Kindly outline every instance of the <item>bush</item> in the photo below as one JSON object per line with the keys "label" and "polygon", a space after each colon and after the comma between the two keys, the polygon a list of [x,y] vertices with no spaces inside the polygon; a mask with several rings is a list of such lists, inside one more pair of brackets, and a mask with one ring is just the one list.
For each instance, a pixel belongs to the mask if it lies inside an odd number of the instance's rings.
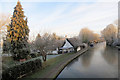
{"label": "bush", "polygon": [[38,57],[33,53],[32,53],[29,55],[33,58]]}
{"label": "bush", "polygon": [[19,77],[27,74],[31,72],[36,71],[36,70],[41,68],[42,66],[42,64],[41,59],[37,58],[30,60],[17,65],[11,67],[7,69],[2,72],[2,80],[15,80],[19,78]]}

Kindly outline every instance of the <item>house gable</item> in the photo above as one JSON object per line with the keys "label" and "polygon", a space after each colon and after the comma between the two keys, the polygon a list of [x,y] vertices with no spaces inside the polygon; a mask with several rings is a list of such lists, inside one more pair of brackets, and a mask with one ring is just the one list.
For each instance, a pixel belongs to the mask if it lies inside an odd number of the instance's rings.
{"label": "house gable", "polygon": [[64,45],[63,44],[62,48],[69,48],[74,47],[70,42],[68,39],[66,39]]}

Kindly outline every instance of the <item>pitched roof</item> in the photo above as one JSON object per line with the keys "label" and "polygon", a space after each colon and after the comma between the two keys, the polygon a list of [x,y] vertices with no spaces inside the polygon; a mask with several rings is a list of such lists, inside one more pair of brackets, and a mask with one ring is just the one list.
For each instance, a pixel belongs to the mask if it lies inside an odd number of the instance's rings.
{"label": "pitched roof", "polygon": [[[66,38],[67,41],[74,47],[80,46],[81,45],[81,41],[76,38]],[[65,40],[62,46],[63,47],[65,43]]]}

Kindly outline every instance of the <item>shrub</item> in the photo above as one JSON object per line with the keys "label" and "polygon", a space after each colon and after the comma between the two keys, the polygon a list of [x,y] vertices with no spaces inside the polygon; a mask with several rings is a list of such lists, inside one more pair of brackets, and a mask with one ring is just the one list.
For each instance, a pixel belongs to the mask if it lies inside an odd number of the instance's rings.
{"label": "shrub", "polygon": [[30,60],[27,61],[14,66],[11,66],[11,67],[7,69],[2,72],[2,80],[15,80],[19,78],[19,77],[27,74],[31,72],[36,71],[36,70],[41,68],[42,66],[42,64],[41,59],[37,58]]}

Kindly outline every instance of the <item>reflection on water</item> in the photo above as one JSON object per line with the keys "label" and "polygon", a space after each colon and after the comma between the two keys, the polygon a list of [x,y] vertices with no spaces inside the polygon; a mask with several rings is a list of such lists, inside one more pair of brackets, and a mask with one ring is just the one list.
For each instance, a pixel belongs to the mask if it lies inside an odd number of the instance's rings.
{"label": "reflection on water", "polygon": [[69,63],[69,65],[67,65],[66,70],[68,67],[68,69],[74,64],[79,61],[79,58],[76,58],[76,59]]}
{"label": "reflection on water", "polygon": [[106,49],[104,53],[102,53],[102,55],[106,62],[111,65],[113,64],[116,65],[116,63],[118,60],[118,52],[117,54],[116,49],[112,48],[108,46],[107,48],[106,46]]}
{"label": "reflection on water", "polygon": [[87,52],[87,54],[82,56],[80,59],[83,66],[85,67],[89,67],[91,62],[91,60],[93,56],[94,53],[91,54],[90,52]]}
{"label": "reflection on water", "polygon": [[104,43],[100,43],[98,44],[93,48],[88,51],[76,59],[71,62],[71,63],[67,65],[63,71],[59,74],[58,78],[117,78],[118,76],[118,53],[117,49],[106,46],[106,44]]}

